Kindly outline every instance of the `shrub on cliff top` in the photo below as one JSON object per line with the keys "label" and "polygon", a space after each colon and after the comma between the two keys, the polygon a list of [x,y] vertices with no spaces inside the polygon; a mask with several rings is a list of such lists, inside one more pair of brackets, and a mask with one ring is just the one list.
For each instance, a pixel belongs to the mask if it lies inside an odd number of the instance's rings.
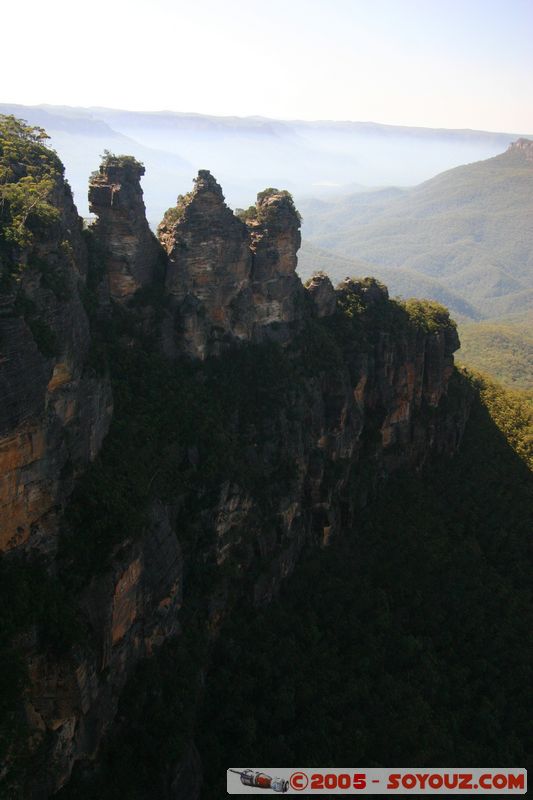
{"label": "shrub on cliff top", "polygon": [[444,306],[435,301],[412,298],[401,303],[402,307],[406,310],[411,320],[428,332],[434,332],[440,328],[445,327],[457,327],[455,321],[450,318],[449,310]]}
{"label": "shrub on cliff top", "polygon": [[170,207],[164,214],[161,226],[172,227],[182,218],[184,211],[190,200],[193,194],[192,191],[185,194],[179,194],[176,203],[175,207]]}
{"label": "shrub on cliff top", "polygon": [[[296,207],[292,196],[290,192],[286,190],[279,190],[273,187],[269,187],[257,194],[257,200],[256,207],[260,218],[265,215],[265,206],[264,204],[267,199],[274,196],[279,196],[295,214],[300,222],[302,221],[301,215]],[[268,214],[268,205],[266,205],[267,212]]]}
{"label": "shrub on cliff top", "polygon": [[131,167],[137,169],[142,169],[144,173],[144,164],[138,160],[134,156],[122,154],[118,155],[106,149],[105,149],[102,156],[101,169],[112,167],[118,168],[123,167]]}
{"label": "shrub on cliff top", "polygon": [[58,179],[63,175],[63,166],[56,153],[45,144],[49,137],[43,129],[37,126],[31,126],[13,116],[0,115],[0,242],[25,247],[31,245],[36,228],[46,225],[58,219],[59,213],[51,202],[51,196]]}

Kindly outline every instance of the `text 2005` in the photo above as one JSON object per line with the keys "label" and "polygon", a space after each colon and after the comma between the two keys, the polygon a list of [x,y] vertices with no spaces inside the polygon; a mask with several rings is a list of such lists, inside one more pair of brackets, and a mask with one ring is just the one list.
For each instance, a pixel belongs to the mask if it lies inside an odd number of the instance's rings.
{"label": "text 2005", "polygon": [[316,790],[333,789],[347,789],[351,788],[360,789],[365,789],[367,784],[365,774],[359,773],[351,774],[345,773],[339,774],[328,773],[324,774],[313,774],[311,777],[311,788]]}

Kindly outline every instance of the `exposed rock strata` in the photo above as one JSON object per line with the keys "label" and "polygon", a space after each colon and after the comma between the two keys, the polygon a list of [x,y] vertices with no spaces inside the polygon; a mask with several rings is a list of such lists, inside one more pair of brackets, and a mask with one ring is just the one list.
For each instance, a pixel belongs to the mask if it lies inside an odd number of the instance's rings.
{"label": "exposed rock strata", "polygon": [[46,548],[53,544],[56,521],[55,509],[63,503],[72,489],[73,481],[83,466],[96,457],[111,421],[112,401],[108,378],[98,376],[86,366],[91,343],[88,320],[81,299],[87,277],[87,255],[81,229],[81,221],[77,214],[68,185],[60,180],[54,192],[54,203],[60,212],[60,219],[28,249],[15,251],[12,256],[20,265],[20,278],[1,296],[0,317],[0,514],[0,552],[28,543]]}
{"label": "exposed rock strata", "polygon": [[159,238],[169,257],[166,279],[166,288],[172,298],[182,345],[190,356],[202,358],[220,351],[222,345],[237,341],[272,338],[288,342],[292,324],[303,318],[304,290],[296,273],[297,253],[301,243],[300,219],[287,193],[275,190],[260,194],[252,217],[244,222],[232,213],[225,203],[221,187],[207,170],[200,170],[191,194],[178,199],[178,206],[168,211],[158,230]]}
{"label": "exposed rock strata", "polygon": [[79,598],[80,609],[90,627],[91,639],[76,646],[71,652],[59,659],[49,652],[39,651],[38,642],[30,637],[26,644],[26,656],[29,666],[30,687],[27,694],[25,711],[32,730],[31,750],[45,747],[47,767],[32,778],[29,796],[48,797],[69,778],[73,765],[77,759],[94,757],[116,714],[120,692],[138,660],[149,655],[166,640],[179,632],[178,612],[182,601],[182,555],[166,507],[157,503],[152,510],[150,525],[141,541],[124,543],[104,575],[95,577]]}
{"label": "exposed rock strata", "polygon": [[507,152],[512,153],[516,153],[520,154],[525,157],[526,161],[533,161],[533,140],[525,138],[520,138],[516,141],[509,145]]}
{"label": "exposed rock strata", "polygon": [[147,223],[140,180],[145,171],[144,167],[134,159],[121,157],[108,157],[91,177],[89,188],[90,211],[98,216],[92,232],[103,258],[109,293],[112,299],[122,303],[130,298],[137,290],[150,284],[156,279],[161,260],[160,248]]}
{"label": "exposed rock strata", "polygon": [[167,218],[159,227],[159,237],[168,254],[169,261],[166,276],[165,286],[174,303],[184,346],[188,354],[202,358],[215,348],[217,340],[229,335],[239,339],[248,338],[249,332],[246,319],[239,320],[235,312],[235,304],[241,292],[250,284],[251,256],[247,228],[225,204],[222,189],[208,171],[202,170],[198,174],[193,191],[182,202],[175,221]]}

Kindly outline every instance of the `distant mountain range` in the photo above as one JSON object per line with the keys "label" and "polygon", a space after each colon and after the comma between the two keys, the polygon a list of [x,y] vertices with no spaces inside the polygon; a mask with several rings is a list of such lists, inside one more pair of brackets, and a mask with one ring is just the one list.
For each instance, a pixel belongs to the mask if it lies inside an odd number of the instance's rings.
{"label": "distant mountain range", "polygon": [[146,175],[143,182],[149,219],[155,227],[168,207],[175,203],[176,196],[189,190],[198,169],[208,168],[224,186],[228,201],[233,206],[249,206],[260,189],[270,186],[291,190],[298,204],[304,196],[328,197],[350,193],[364,186],[414,185],[456,165],[487,158],[504,150],[519,134],[390,126],[366,122],[306,121],[285,121],[254,117],[221,117],[175,112],[142,113],[100,108],[77,108],[58,106],[31,106],[0,104],[0,113],[11,114],[46,128],[65,166],[80,213],[87,215],[87,165],[98,166],[103,149],[134,155],[146,165]]}
{"label": "distant mountain range", "polygon": [[533,310],[533,142],[522,139],[498,156],[447,171],[411,189],[389,189],[361,192],[339,198],[304,200],[298,204],[304,219],[304,236],[308,240],[300,259],[300,271],[304,276],[316,269],[324,268],[333,278],[343,278],[348,270],[360,274],[363,263],[367,272],[384,280],[393,292],[404,295],[422,294],[445,303],[460,319],[503,318]]}

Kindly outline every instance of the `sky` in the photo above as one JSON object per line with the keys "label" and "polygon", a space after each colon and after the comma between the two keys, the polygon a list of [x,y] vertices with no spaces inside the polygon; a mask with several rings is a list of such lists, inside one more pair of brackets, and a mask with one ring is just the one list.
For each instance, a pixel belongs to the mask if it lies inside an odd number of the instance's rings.
{"label": "sky", "polygon": [[260,0],[90,0],[87,4],[70,0],[26,0],[2,5],[2,76],[0,102],[108,107],[150,111],[165,110],[241,116],[256,115],[285,119],[326,119],[382,122],[391,124],[533,133],[533,0]]}

